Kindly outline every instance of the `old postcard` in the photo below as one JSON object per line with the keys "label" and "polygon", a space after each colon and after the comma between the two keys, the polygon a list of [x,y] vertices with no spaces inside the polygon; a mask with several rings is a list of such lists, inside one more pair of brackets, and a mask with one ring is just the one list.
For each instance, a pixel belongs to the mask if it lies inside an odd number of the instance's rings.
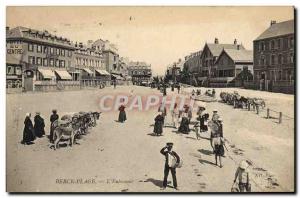
{"label": "old postcard", "polygon": [[146,193],[257,192],[295,192],[295,59],[295,11],[293,6],[218,7],[192,6],[179,7],[165,6],[148,7],[54,6],[7,6],[6,11],[6,187],[8,192],[101,192]]}

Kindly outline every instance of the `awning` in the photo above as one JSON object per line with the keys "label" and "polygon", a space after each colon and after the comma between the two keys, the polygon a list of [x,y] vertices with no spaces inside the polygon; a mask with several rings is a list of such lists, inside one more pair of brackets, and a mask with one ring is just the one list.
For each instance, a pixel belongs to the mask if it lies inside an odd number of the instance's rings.
{"label": "awning", "polygon": [[83,68],[83,70],[90,74],[94,74],[93,73],[90,69],[86,68]]}
{"label": "awning", "polygon": [[95,71],[99,73],[101,75],[109,75],[111,74],[106,71],[107,70],[102,70],[96,69]]}
{"label": "awning", "polygon": [[72,80],[72,76],[65,70],[55,70],[55,71],[59,76],[62,80]]}
{"label": "awning", "polygon": [[121,76],[113,74],[111,74],[112,76],[113,77],[117,79],[118,80],[123,80],[123,78]]}
{"label": "awning", "polygon": [[42,74],[44,79],[51,79],[55,77],[55,75],[53,71],[49,69],[38,68],[38,71]]}

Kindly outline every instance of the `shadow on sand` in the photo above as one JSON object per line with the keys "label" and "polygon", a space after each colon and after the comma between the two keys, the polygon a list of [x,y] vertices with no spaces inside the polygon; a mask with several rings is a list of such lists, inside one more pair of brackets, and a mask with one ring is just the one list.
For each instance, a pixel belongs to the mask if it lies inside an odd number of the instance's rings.
{"label": "shadow on sand", "polygon": [[204,149],[199,149],[198,151],[203,154],[206,155],[211,155],[214,153],[212,151]]}
{"label": "shadow on sand", "polygon": [[209,161],[203,159],[199,159],[199,162],[202,164],[207,164],[211,165],[216,166],[215,164]]}
{"label": "shadow on sand", "polygon": [[163,181],[161,180],[157,180],[152,178],[148,178],[145,182],[150,182],[154,184],[154,185],[158,187],[162,187]]}

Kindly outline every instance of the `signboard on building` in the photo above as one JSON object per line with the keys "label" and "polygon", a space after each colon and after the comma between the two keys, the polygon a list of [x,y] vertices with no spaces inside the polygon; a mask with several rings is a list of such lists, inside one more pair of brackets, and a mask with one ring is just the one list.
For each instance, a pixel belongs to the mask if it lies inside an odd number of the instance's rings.
{"label": "signboard on building", "polygon": [[19,55],[23,54],[23,49],[21,44],[8,44],[7,47],[7,54],[12,54]]}

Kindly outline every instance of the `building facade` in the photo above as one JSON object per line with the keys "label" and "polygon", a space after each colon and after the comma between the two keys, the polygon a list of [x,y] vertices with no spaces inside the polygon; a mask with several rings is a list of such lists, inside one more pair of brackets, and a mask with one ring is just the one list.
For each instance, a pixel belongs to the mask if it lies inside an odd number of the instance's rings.
{"label": "building facade", "polygon": [[81,86],[97,86],[101,84],[101,83],[105,83],[107,85],[111,84],[110,83],[110,74],[105,70],[105,66],[103,58],[101,52],[94,48],[89,48],[88,45],[84,47],[83,43],[82,43],[77,44],[76,42],[75,46],[74,59],[74,64],[76,73],[73,77],[73,79],[77,81],[80,80]]}
{"label": "building facade", "polygon": [[16,86],[15,83],[17,81],[19,86],[23,87],[24,90],[32,91],[33,90],[42,90],[46,87],[49,89],[55,89],[59,86],[62,87],[77,86],[77,82],[72,82],[72,77],[68,71],[72,65],[72,57],[75,49],[74,46],[69,39],[59,36],[51,34],[47,31],[40,31],[24,27],[17,27],[10,30],[7,26],[6,31],[6,47],[7,51],[6,55],[7,75],[7,86]]}
{"label": "building facade", "polygon": [[240,86],[242,85],[244,81],[248,81],[253,79],[253,51],[251,50],[237,49],[223,49],[221,53],[215,63],[216,69],[216,77],[210,79],[210,85],[215,87],[236,86]]}
{"label": "building facade", "polygon": [[218,58],[220,55],[223,49],[245,49],[242,44],[238,44],[236,38],[233,43],[234,44],[220,44],[218,38],[215,38],[215,39],[214,43],[206,43],[204,47],[203,48],[201,56],[201,66],[199,71],[200,75],[198,78],[199,83],[204,86],[205,84],[205,86],[209,85],[209,82],[210,78],[218,77],[217,76],[217,69],[215,63]]}
{"label": "building facade", "polygon": [[93,41],[92,47],[99,51],[101,51],[106,69],[109,73],[117,73],[118,66],[119,60],[119,56],[117,47],[113,44],[106,40],[99,39],[94,42]]}
{"label": "building facade", "polygon": [[189,84],[197,86],[198,84],[197,79],[200,75],[200,70],[202,62],[201,63],[201,58],[202,50],[195,52],[185,57],[184,70],[188,72],[190,76],[190,80]]}
{"label": "building facade", "polygon": [[132,83],[135,85],[149,84],[151,81],[152,74],[151,65],[149,65],[144,62],[135,62],[131,61],[133,62],[129,62],[128,73],[131,77],[132,79]]}
{"label": "building facade", "polygon": [[254,82],[258,87],[261,90],[289,93],[294,93],[295,63],[295,59],[294,52],[295,48],[294,33],[294,29],[295,25],[294,20],[284,21],[285,22],[276,23],[276,21],[272,21],[269,27],[260,35],[253,41],[254,49]]}

